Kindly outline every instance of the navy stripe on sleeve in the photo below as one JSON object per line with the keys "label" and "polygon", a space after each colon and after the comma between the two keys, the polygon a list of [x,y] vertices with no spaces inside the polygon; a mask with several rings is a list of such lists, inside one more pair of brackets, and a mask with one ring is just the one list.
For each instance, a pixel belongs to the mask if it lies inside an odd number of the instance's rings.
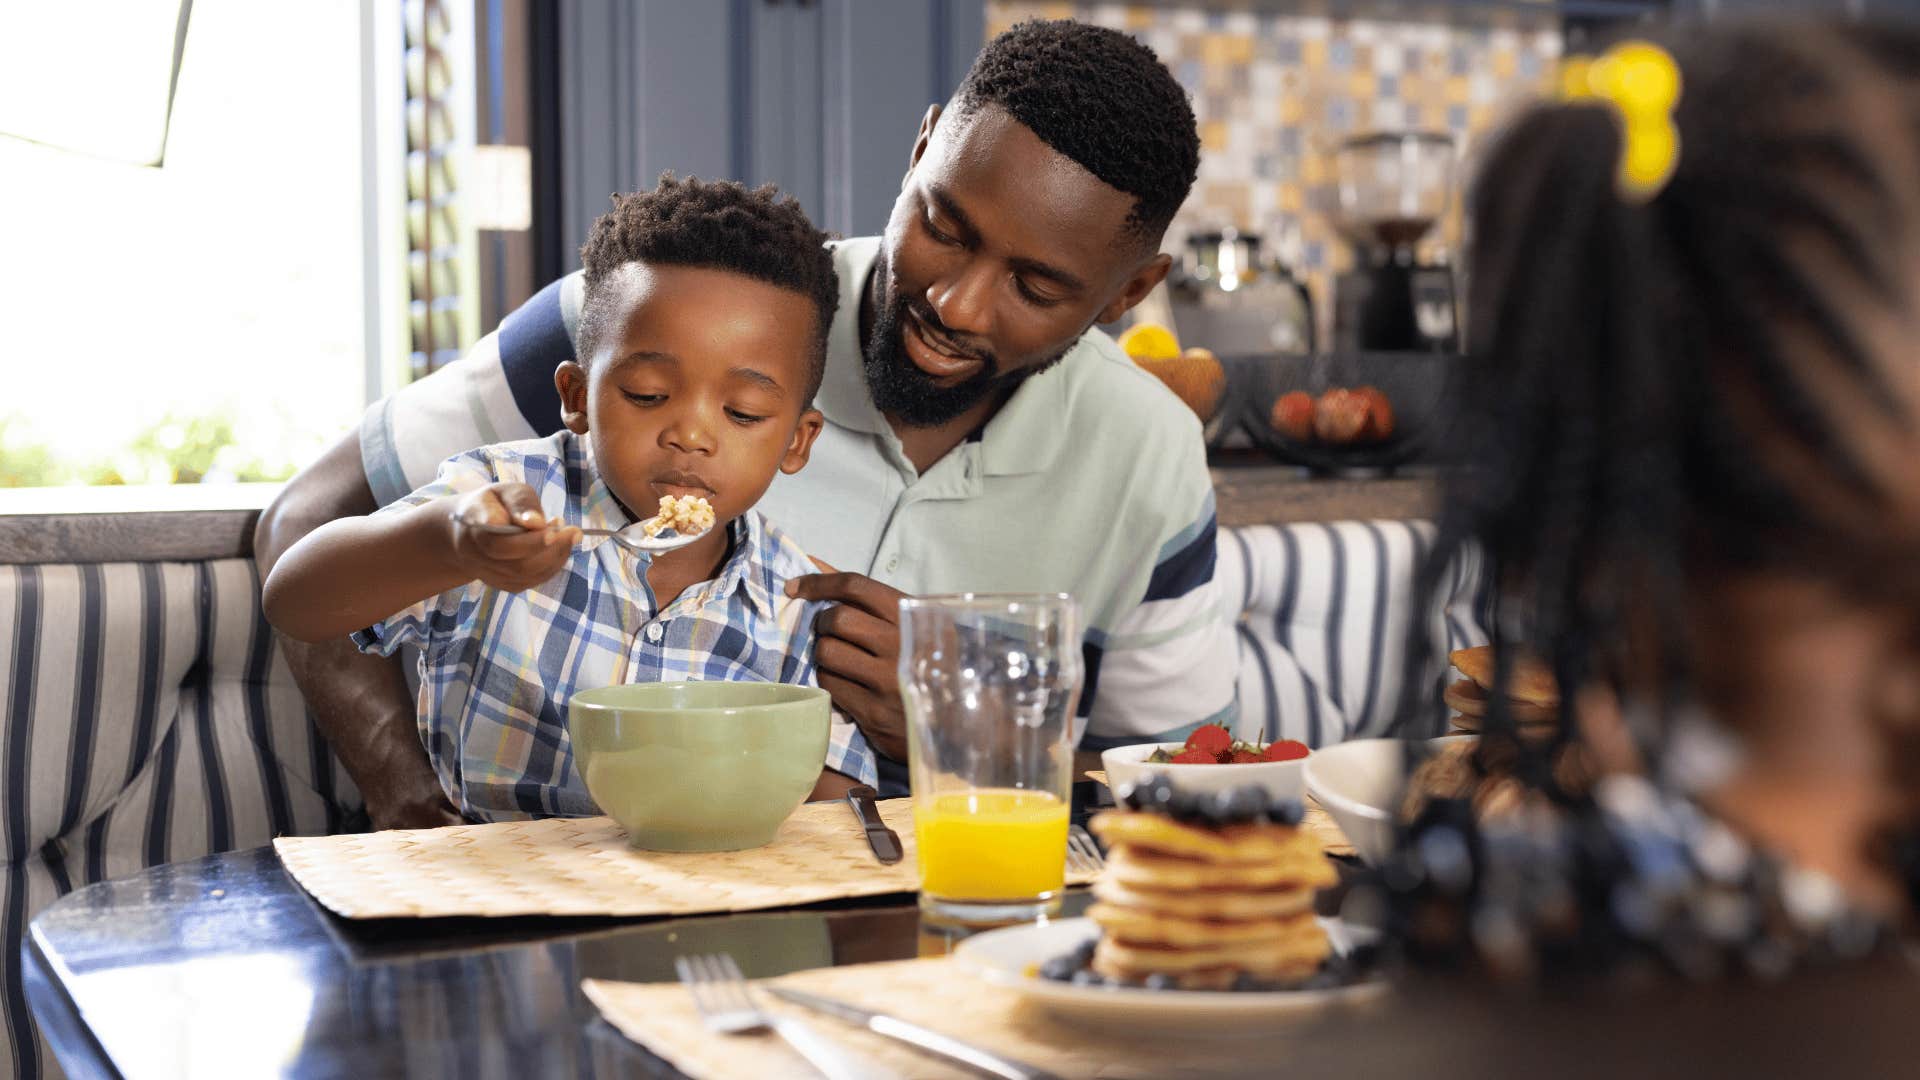
{"label": "navy stripe on sleeve", "polygon": [[1142,603],[1181,597],[1212,579],[1217,559],[1217,517],[1210,516],[1190,542],[1161,561],[1155,568],[1149,580]]}
{"label": "navy stripe on sleeve", "polygon": [[555,369],[562,363],[575,358],[574,344],[566,328],[562,306],[562,291],[565,277],[549,284],[503,320],[498,333],[498,345],[503,371],[516,405],[529,427],[543,438],[559,431],[561,404],[554,380]]}

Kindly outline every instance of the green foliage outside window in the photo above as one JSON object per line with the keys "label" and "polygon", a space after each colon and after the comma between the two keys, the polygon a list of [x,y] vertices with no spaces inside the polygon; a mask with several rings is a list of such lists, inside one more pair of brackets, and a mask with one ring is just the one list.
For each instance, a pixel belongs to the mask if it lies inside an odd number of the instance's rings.
{"label": "green foliage outside window", "polygon": [[18,416],[0,416],[0,488],[77,485],[172,484],[277,481],[288,479],[305,459],[310,459],[315,448],[265,447],[236,436],[238,425],[231,409],[195,416],[167,416],[134,434],[121,447],[94,456],[77,458],[59,453]]}

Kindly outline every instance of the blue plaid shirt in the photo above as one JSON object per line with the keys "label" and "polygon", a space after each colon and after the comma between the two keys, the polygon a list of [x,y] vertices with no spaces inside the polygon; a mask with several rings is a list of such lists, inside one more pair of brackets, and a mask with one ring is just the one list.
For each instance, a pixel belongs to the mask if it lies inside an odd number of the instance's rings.
{"label": "blue plaid shirt", "polygon": [[[361,650],[388,656],[404,642],[420,647],[418,720],[424,745],[447,794],[468,818],[482,821],[599,813],[573,764],[565,718],[566,703],[575,689],[651,681],[726,680],[815,684],[812,624],[821,604],[789,599],[782,590],[786,579],[815,570],[801,547],[753,510],[730,523],[732,553],[716,579],[692,587],[661,611],[645,578],[650,556],[628,552],[606,537],[584,537],[556,576],[522,593],[505,593],[477,581],[420,602],[353,636]],[[376,513],[390,513],[497,482],[522,482],[534,489],[547,516],[582,527],[619,528],[632,522],[593,469],[588,441],[564,430],[549,438],[481,447],[443,462],[434,480]],[[867,784],[878,778],[872,751],[854,726],[836,712],[825,765]]]}

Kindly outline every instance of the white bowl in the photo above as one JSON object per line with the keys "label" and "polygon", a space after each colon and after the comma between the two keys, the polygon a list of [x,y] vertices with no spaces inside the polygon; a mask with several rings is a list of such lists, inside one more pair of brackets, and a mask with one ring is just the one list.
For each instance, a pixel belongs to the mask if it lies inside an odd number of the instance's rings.
{"label": "white bowl", "polygon": [[[1377,867],[1393,849],[1398,808],[1406,773],[1405,741],[1396,739],[1363,739],[1325,747],[1308,757],[1304,771],[1306,791],[1329,813],[1364,861]],[[1470,736],[1452,736],[1431,740],[1435,744],[1474,738]]]}
{"label": "white bowl", "polygon": [[1303,766],[1311,757],[1286,761],[1239,764],[1150,764],[1146,759],[1161,748],[1173,755],[1185,747],[1183,742],[1121,746],[1103,751],[1101,758],[1111,790],[1117,794],[1127,784],[1149,771],[1165,774],[1179,791],[1204,794],[1255,784],[1265,787],[1270,799],[1285,798],[1299,799],[1304,792]]}

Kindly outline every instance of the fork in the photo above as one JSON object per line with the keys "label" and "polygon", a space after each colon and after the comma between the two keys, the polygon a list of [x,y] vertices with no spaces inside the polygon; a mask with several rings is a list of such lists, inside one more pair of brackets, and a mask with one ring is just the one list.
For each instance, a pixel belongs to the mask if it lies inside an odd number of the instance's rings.
{"label": "fork", "polygon": [[1099,874],[1105,867],[1105,858],[1096,841],[1083,826],[1073,824],[1068,833],[1067,862],[1068,869],[1077,873]]}
{"label": "fork", "polygon": [[771,1030],[829,1080],[883,1080],[898,1074],[866,1062],[835,1044],[798,1020],[768,1013],[754,1003],[743,975],[730,954],[678,956],[674,964],[680,980],[688,989],[707,1029],[731,1035]]}

